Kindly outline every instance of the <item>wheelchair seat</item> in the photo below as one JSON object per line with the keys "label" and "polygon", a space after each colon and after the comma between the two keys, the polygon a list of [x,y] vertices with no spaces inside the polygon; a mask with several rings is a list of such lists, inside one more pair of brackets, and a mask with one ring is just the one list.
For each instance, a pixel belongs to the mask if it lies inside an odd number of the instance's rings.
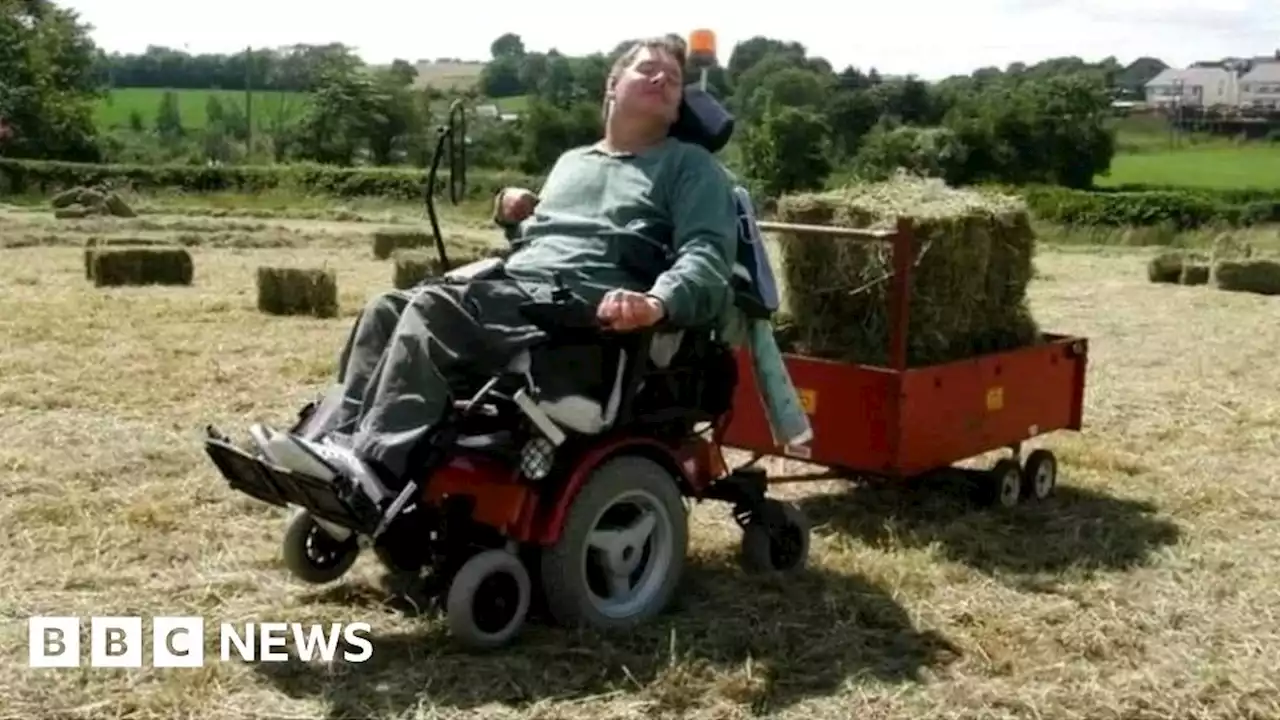
{"label": "wheelchair seat", "polygon": [[[619,347],[614,366],[607,396],[599,397],[577,392],[538,396],[534,404],[552,421],[562,428],[582,435],[596,435],[610,429],[616,421],[627,390],[628,369],[643,375],[646,369],[666,371],[680,349],[686,331],[679,329],[653,333],[637,338],[633,344],[640,346],[642,368],[633,368],[635,348]],[[536,349],[520,352],[507,367],[508,371],[528,378],[531,385],[537,384],[533,381],[533,360]],[[644,385],[641,378],[637,385]]]}

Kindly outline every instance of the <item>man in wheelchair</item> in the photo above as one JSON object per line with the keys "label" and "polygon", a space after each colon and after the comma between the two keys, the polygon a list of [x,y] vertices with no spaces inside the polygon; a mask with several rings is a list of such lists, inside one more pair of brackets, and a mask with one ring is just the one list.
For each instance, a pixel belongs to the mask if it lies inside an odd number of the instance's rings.
{"label": "man in wheelchair", "polygon": [[534,212],[523,224],[518,251],[482,278],[426,284],[391,306],[395,324],[380,320],[390,334],[343,352],[346,364],[366,367],[365,373],[343,371],[345,408],[319,433],[278,432],[258,427],[255,437],[270,459],[291,470],[326,480],[344,474],[378,496],[403,485],[422,460],[416,449],[431,445],[431,438],[463,389],[510,369],[513,360],[529,355],[547,364],[580,365],[578,373],[552,372],[565,382],[592,376],[590,343],[555,343],[573,325],[597,333],[629,333],[661,328],[712,328],[734,300],[731,279],[737,240],[738,210],[734,187],[726,171],[706,148],[671,137],[684,98],[684,48],[668,40],[639,42],[618,60],[608,77],[604,136],[598,143],[565,152],[549,174]]}
{"label": "man in wheelchair", "polygon": [[531,192],[503,193],[497,220],[521,223],[511,256],[466,266],[408,292],[390,291],[367,304],[341,355],[338,384],[285,433],[255,425],[256,456],[237,447],[211,427],[205,449],[233,488],[277,506],[301,506],[284,532],[284,562],[296,577],[310,583],[330,583],[350,568],[361,548],[370,545],[386,567],[415,573],[429,568],[433,587],[447,586],[446,613],[452,633],[469,643],[492,648],[513,638],[532,602],[534,574],[549,613],[559,622],[605,628],[630,628],[664,608],[680,580],[689,540],[684,496],[733,502],[733,517],[743,528],[741,557],[748,570],[790,570],[803,566],[808,548],[808,526],[795,508],[766,497],[766,477],[758,468],[727,471],[716,440],[698,432],[698,425],[728,417],[740,366],[729,346],[746,344],[775,436],[794,441],[810,431],[767,320],[779,300],[749,199],[714,157],[732,131],[732,120],[701,90],[683,85],[684,48],[665,39],[636,43],[613,67],[608,78],[604,137],[597,144],[568,151],[555,164],[535,204]]}

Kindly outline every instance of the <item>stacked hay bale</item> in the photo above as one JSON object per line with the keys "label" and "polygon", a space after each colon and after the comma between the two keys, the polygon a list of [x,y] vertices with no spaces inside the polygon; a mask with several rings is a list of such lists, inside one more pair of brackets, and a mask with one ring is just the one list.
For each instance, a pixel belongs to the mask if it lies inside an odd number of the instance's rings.
{"label": "stacked hay bale", "polygon": [[1208,283],[1210,276],[1210,259],[1203,254],[1186,251],[1167,251],[1157,255],[1148,262],[1147,273],[1150,282],[1164,284],[1201,285]]}
{"label": "stacked hay bale", "polygon": [[[395,250],[392,256],[394,265],[393,276],[393,284],[398,289],[408,289],[430,279],[443,275],[438,255],[434,250],[410,249]],[[480,260],[495,256],[494,250],[468,248],[449,252],[450,269],[456,269]]]}
{"label": "stacked hay bale", "polygon": [[[890,230],[901,216],[913,219],[917,262],[913,268],[908,331],[908,363],[913,366],[934,364],[1025,345],[1036,341],[1040,333],[1027,307],[1026,291],[1033,274],[1034,235],[1025,205],[1015,197],[946,187],[941,181],[899,176],[887,182],[853,187],[825,193],[783,197],[776,212],[783,222]],[[886,242],[865,242],[813,234],[783,233],[780,238],[790,318],[784,342],[793,349],[813,356],[883,366],[889,362],[891,247]]]}
{"label": "stacked hay bale", "polygon": [[339,307],[337,282],[334,272],[323,269],[275,267],[258,267],[257,272],[257,308],[264,313],[274,315],[308,315],[321,318],[337,317]]}
{"label": "stacked hay bale", "polygon": [[76,187],[57,194],[51,201],[55,217],[61,219],[71,219],[102,215],[129,218],[136,217],[137,213],[117,194],[104,188],[94,187]]}
{"label": "stacked hay bale", "polygon": [[194,262],[187,249],[176,246],[127,246],[95,244],[85,246],[85,276],[97,287],[137,286],[154,285],[191,286],[194,276]]}
{"label": "stacked hay bale", "polygon": [[427,246],[432,242],[432,235],[424,231],[392,229],[394,230],[377,230],[373,235],[373,251],[374,257],[380,260],[388,259],[397,250],[419,248]]}

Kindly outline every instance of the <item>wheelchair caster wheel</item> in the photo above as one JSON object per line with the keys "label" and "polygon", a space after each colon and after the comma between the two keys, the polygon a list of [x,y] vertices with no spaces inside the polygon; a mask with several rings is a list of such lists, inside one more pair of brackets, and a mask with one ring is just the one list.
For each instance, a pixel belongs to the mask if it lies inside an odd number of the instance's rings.
{"label": "wheelchair caster wheel", "polygon": [[465,645],[478,649],[492,649],[509,643],[522,629],[531,603],[532,583],[527,570],[517,556],[502,550],[486,550],[472,557],[463,564],[450,584],[446,601],[447,622],[452,634]]}
{"label": "wheelchair caster wheel", "polygon": [[300,580],[313,584],[323,584],[336,580],[348,571],[355,561],[360,551],[356,536],[352,534],[343,540],[338,540],[316,522],[309,512],[299,511],[290,520],[286,530],[283,545],[284,562],[289,571]]}
{"label": "wheelchair caster wheel", "polygon": [[810,524],[801,511],[794,505],[767,498],[764,505],[744,528],[740,550],[740,560],[743,567],[748,573],[789,572],[800,569],[806,564],[810,543]]}

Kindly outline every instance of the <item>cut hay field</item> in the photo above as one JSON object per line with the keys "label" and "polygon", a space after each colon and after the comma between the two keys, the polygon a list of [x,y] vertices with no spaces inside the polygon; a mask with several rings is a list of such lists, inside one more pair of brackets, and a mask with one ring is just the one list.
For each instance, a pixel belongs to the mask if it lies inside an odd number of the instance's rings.
{"label": "cut hay field", "polygon": [[1152,148],[1147,152],[1117,154],[1112,162],[1110,173],[1097,179],[1099,185],[1147,184],[1228,189],[1233,188],[1251,188],[1280,189],[1280,143],[1250,143],[1243,146],[1210,144],[1185,148]]}
{"label": "cut hay field", "polygon": [[[153,127],[165,90],[161,88],[118,88],[109,91],[97,104],[94,121],[99,129],[125,128],[129,126],[131,114],[137,111],[146,127]],[[255,126],[277,122],[290,123],[304,112],[309,101],[306,93],[273,91],[254,91],[252,96]],[[207,104],[210,97],[215,97],[226,106],[245,107],[245,92],[235,90],[201,90],[182,89],[173,91],[177,97],[183,127],[189,129],[203,129],[207,121]]]}
{"label": "cut hay field", "polygon": [[[739,533],[723,506],[700,506],[692,515],[692,558],[678,604],[658,622],[625,637],[595,637],[536,624],[510,649],[486,655],[456,649],[433,614],[407,615],[383,587],[375,561],[366,557],[334,588],[305,587],[287,576],[280,559],[281,514],[228,491],[202,452],[198,435],[208,422],[240,432],[253,420],[283,423],[332,375],[336,354],[363,299],[391,284],[391,265],[372,258],[368,235],[384,220],[222,218],[155,209],[138,219],[55,222],[44,212],[3,206],[0,216],[0,326],[0,465],[4,474],[0,510],[0,715],[19,717],[138,718],[357,717],[574,719],[783,717],[810,720],[950,718],[1151,719],[1280,718],[1280,364],[1280,299],[1146,282],[1147,248],[1042,248],[1030,295],[1043,326],[1092,338],[1085,432],[1046,439],[1062,461],[1060,495],[1048,503],[1005,512],[980,509],[950,485],[874,489],[833,482],[784,486],[816,524],[811,568],[788,580],[747,578],[734,563]],[[220,663],[211,637],[205,669],[28,669],[26,618],[31,615],[201,615],[207,622],[370,622],[373,660],[361,665]],[[80,245],[90,237],[178,238],[193,249],[196,278],[191,288],[92,289],[84,279]],[[283,262],[337,268],[343,313],[335,320],[268,318],[254,311],[254,268]],[[475,219],[444,216],[452,236],[467,241],[491,236]]]}

